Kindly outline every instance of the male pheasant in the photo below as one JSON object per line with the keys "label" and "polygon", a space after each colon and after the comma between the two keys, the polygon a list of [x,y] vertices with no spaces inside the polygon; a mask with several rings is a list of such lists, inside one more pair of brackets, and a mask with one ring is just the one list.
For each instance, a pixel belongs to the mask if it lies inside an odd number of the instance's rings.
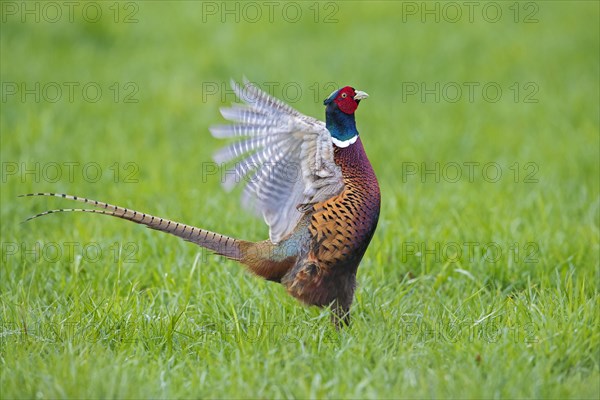
{"label": "male pheasant", "polygon": [[333,322],[338,327],[349,322],[356,281],[357,268],[375,231],[380,211],[380,192],[376,176],[366,155],[356,127],[354,114],[361,100],[367,98],[367,94],[348,86],[333,92],[324,102],[326,113],[325,123],[304,115],[247,82],[242,86],[232,80],[233,91],[246,104],[220,110],[223,116],[236,124],[211,127],[212,135],[218,138],[247,137],[220,150],[214,157],[217,163],[230,162],[244,156],[225,177],[224,185],[228,190],[244,178],[246,184],[243,205],[251,204],[264,218],[270,229],[270,239],[259,242],[244,241],[118,206],[66,194],[36,193],[24,196],[55,196],[87,203],[99,209],[62,209],[48,211],[34,216],[30,219],[56,212],[75,211],[98,213],[132,221],[179,237],[243,264],[252,272],[268,280],[282,283],[290,294],[305,303],[322,307],[331,305]]}

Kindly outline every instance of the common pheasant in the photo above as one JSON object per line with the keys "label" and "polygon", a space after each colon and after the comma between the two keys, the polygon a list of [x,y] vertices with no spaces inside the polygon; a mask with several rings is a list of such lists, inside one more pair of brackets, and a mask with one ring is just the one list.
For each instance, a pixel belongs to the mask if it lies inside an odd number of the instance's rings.
{"label": "common pheasant", "polygon": [[245,138],[223,148],[214,155],[217,163],[229,163],[243,156],[226,175],[224,186],[229,190],[242,180],[247,182],[243,196],[243,205],[250,205],[263,216],[270,229],[270,239],[259,242],[244,241],[144,213],[81,197],[52,193],[33,193],[22,196],[54,196],[87,203],[97,209],[58,209],[37,214],[27,220],[56,212],[75,211],[104,214],[132,221],[179,237],[243,264],[252,272],[268,280],[281,283],[291,295],[309,305],[332,308],[332,322],[339,328],[350,321],[350,308],[354,295],[357,269],[375,231],[380,211],[380,189],[373,169],[367,157],[357,130],[354,114],[361,100],[369,97],[366,93],[347,86],[333,92],[324,102],[326,113],[326,123],[304,115],[245,81],[244,86],[232,81],[233,90],[243,102],[221,110],[222,115],[235,124],[211,127],[211,132],[215,138]]}

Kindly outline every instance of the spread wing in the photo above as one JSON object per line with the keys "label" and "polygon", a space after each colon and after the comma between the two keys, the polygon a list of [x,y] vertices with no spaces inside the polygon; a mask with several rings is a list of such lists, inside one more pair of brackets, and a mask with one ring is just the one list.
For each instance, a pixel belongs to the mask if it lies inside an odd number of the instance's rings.
{"label": "spread wing", "polygon": [[215,138],[237,138],[237,142],[223,148],[215,154],[214,158],[217,163],[236,162],[225,172],[223,186],[230,191],[237,183],[245,183],[242,201],[243,206],[250,207],[263,216],[270,229],[271,242],[277,243],[292,231],[303,214],[303,205],[320,202],[339,194],[344,188],[341,170],[335,163],[331,137],[323,122],[304,115],[264,92],[245,79],[243,86],[232,80],[231,85],[236,94],[245,104],[222,109],[221,114],[235,124],[211,127],[211,132]]}

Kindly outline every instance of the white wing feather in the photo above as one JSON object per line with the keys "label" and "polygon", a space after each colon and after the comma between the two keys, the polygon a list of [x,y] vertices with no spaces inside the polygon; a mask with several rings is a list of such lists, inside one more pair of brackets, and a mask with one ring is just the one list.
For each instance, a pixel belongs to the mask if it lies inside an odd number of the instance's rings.
{"label": "white wing feather", "polygon": [[297,206],[323,201],[340,193],[344,187],[341,170],[335,163],[331,136],[324,123],[300,113],[291,107],[267,94],[245,79],[243,87],[232,80],[231,85],[236,94],[245,104],[232,106],[221,110],[222,116],[236,124],[211,127],[211,133],[218,138],[245,138],[219,150],[214,157],[217,163],[229,163],[243,156],[226,173],[223,185],[228,191],[242,181],[246,182],[243,198],[243,206],[250,207],[263,216],[270,229],[270,240],[276,244],[290,233],[303,215]]}

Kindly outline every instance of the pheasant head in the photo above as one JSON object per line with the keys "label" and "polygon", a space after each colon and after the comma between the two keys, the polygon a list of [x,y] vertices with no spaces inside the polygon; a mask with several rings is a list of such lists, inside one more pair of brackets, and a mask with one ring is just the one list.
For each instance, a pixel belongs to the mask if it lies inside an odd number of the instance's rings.
{"label": "pheasant head", "polygon": [[358,137],[358,132],[356,128],[355,118],[354,114],[359,104],[360,100],[367,98],[368,94],[361,91],[357,91],[349,85],[333,92],[324,102],[326,106],[326,126],[332,137],[333,143],[338,147],[346,147],[354,143]]}

